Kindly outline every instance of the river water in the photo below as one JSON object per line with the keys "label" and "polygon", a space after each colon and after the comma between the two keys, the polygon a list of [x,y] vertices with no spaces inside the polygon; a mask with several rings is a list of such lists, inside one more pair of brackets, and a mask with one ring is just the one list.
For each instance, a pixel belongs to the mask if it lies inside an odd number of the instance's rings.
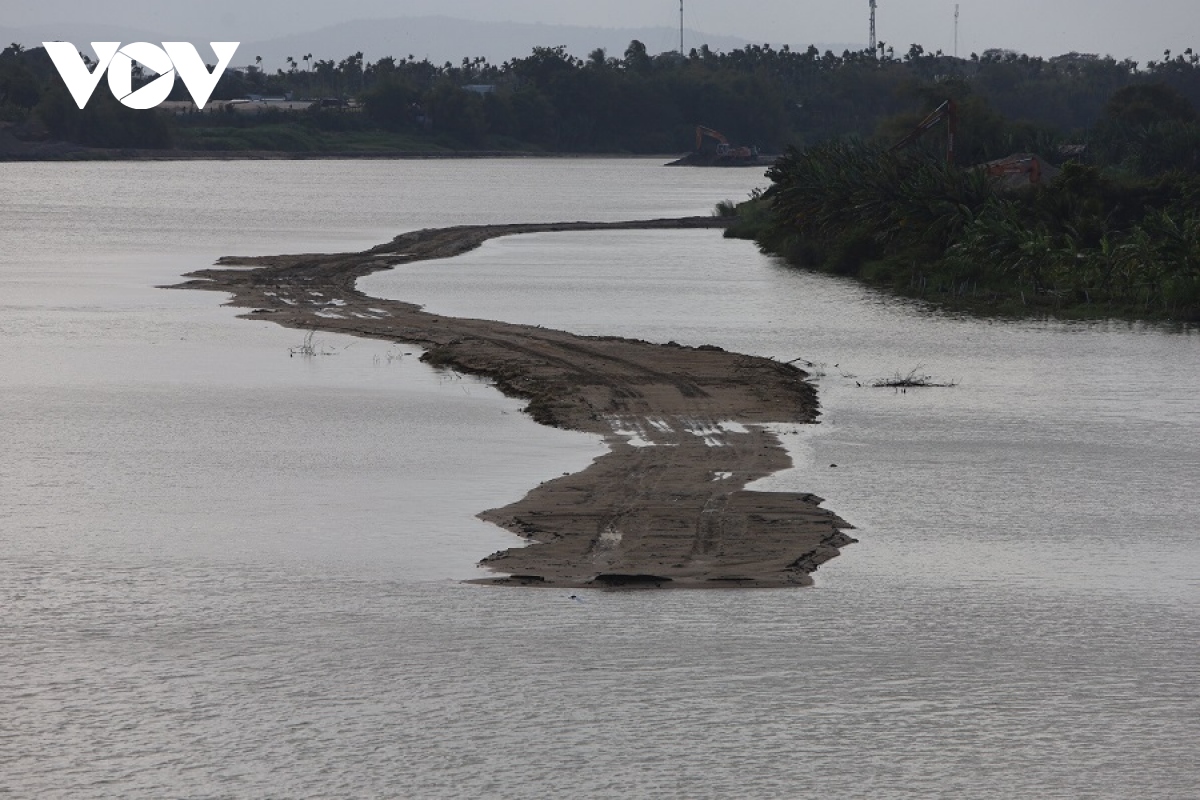
{"label": "river water", "polygon": [[[603,452],[594,437],[537,427],[488,386],[424,368],[411,348],[323,335],[318,358],[290,357],[298,332],[236,318],[216,294],[155,289],[223,255],[359,249],[415,228],[481,222],[608,220],[701,213],[764,182],[743,170],[665,170],[648,160],[0,165],[0,442],[0,793],[18,797],[1193,797],[1199,795],[1200,517],[1200,339],[1193,333],[1130,325],[978,321],[937,314],[837,279],[800,273],[712,231],[547,234],[500,239],[457,259],[406,266],[361,282],[372,293],[425,302],[434,311],[732,349],[813,363],[824,411],[821,425],[781,429],[797,467],[763,481],[765,487],[815,492],[856,527],[860,542],[820,569],[811,590],[627,593],[497,590],[461,584],[480,557],[515,540],[473,517]],[[896,393],[869,381],[915,369],[956,386]]]}

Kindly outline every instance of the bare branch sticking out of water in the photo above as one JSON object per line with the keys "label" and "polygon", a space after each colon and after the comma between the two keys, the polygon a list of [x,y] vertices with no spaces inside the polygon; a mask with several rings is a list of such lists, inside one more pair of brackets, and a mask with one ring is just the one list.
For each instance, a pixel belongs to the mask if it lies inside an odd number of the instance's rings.
{"label": "bare branch sticking out of water", "polygon": [[944,382],[936,382],[931,376],[922,373],[923,365],[918,365],[905,375],[901,375],[898,371],[891,377],[875,379],[869,385],[876,388],[923,388],[940,387],[944,388],[956,386],[957,381]]}
{"label": "bare branch sticking out of water", "polygon": [[306,334],[301,345],[296,346],[289,349],[289,356],[294,357],[298,355],[304,357],[312,357],[322,355],[335,355],[337,351],[315,341],[315,329],[310,329]]}

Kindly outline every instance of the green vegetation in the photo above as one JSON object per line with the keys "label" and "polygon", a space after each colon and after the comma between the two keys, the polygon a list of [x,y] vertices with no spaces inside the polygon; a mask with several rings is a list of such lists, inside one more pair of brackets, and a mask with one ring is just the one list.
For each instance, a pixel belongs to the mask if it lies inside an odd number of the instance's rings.
{"label": "green vegetation", "polygon": [[846,275],[952,307],[1012,313],[1052,313],[1059,316],[1103,316],[1200,321],[1200,125],[1188,100],[1164,85],[1129,86],[1114,93],[1087,149],[1072,148],[1073,157],[1052,180],[1007,184],[978,162],[1003,154],[1004,144],[1020,137],[1020,128],[978,106],[964,119],[960,134],[966,140],[985,118],[994,144],[975,145],[977,166],[948,165],[934,143],[924,150],[890,151],[877,142],[837,139],[805,149],[791,148],[767,174],[773,184],[766,194],[739,206],[739,222],[729,235],[756,239],[765,250],[783,255],[798,265]]}
{"label": "green vegetation", "polygon": [[[691,148],[696,124],[714,127],[738,145],[757,145],[763,152],[781,152],[786,145],[807,146],[837,136],[890,136],[908,129],[936,98],[960,94],[964,120],[976,119],[975,132],[962,135],[962,163],[974,163],[987,154],[1037,149],[1060,138],[1121,146],[1123,126],[1158,127],[1153,134],[1176,148],[1189,146],[1180,115],[1187,113],[1146,95],[1148,85],[1164,84],[1190,106],[1200,102],[1200,58],[1190,52],[1147,64],[1077,53],[1046,59],[996,49],[961,60],[913,46],[899,57],[890,49],[837,53],[752,46],[722,54],[701,46],[684,57],[674,53],[652,56],[635,40],[619,55],[599,49],[580,60],[559,47],[543,47],[498,65],[479,58],[438,65],[411,56],[366,62],[360,52],[337,61],[298,54],[272,73],[258,63],[241,71],[227,71],[212,97],[222,101],[253,95],[315,99],[324,103],[308,111],[282,114],[134,112],[109,101],[103,82],[85,113],[74,107],[43,48],[24,49],[14,45],[0,51],[0,130],[26,140],[62,140],[90,146],[207,149],[276,149],[290,153],[365,150],[515,150],[586,153],[677,153]],[[1097,130],[1111,97],[1120,107],[1111,130]],[[170,99],[184,101],[189,97],[180,81]],[[1015,120],[1006,126],[989,125],[997,119]],[[135,86],[151,78],[135,76]]]}
{"label": "green vegetation", "polygon": [[[186,115],[175,121],[173,136],[176,147],[183,150],[239,151],[273,151],[289,153],[344,153],[429,152],[453,149],[413,134],[383,131],[362,123],[361,116],[351,115],[338,116],[335,112],[295,114],[267,112],[248,118],[233,114],[216,115],[200,114]],[[327,122],[343,120],[358,124],[331,126]]]}

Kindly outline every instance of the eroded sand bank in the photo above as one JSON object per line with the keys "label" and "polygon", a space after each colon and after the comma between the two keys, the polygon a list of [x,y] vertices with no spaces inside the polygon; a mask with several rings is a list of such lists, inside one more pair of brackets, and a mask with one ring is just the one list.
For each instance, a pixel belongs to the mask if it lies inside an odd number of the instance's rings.
{"label": "eroded sand bank", "polygon": [[480,562],[499,575],[484,582],[516,585],[679,588],[806,585],[811,572],[853,540],[842,531],[851,528],[810,494],[747,491],[746,483],[790,466],[789,455],[765,423],[812,423],[819,413],[816,394],[802,370],[786,364],[705,346],[696,348],[611,337],[586,337],[540,327],[435,315],[409,303],[369,297],[354,288],[357,278],[401,263],[456,256],[500,235],[556,231],[721,227],[725,222],[713,216],[631,222],[466,226],[413,232],[361,253],[221,258],[216,268],[197,271],[176,287],[232,292],[231,305],[253,309],[245,315],[297,328],[325,330],[416,344],[426,349],[426,362],[489,378],[505,394],[529,399],[528,413],[543,424],[601,434],[612,449],[583,471],[541,484],[516,503],[478,515],[527,539],[532,544],[495,553]]}

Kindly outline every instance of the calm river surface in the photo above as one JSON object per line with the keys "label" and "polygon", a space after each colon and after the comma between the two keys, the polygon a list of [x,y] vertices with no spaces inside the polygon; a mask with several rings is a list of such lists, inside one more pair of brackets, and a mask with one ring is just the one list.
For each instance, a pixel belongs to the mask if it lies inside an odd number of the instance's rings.
{"label": "calm river surface", "polygon": [[[1192,798],[1200,795],[1200,335],[1130,325],[976,321],[938,315],[833,278],[803,274],[711,231],[548,234],[500,239],[457,259],[408,266],[363,280],[362,288],[445,312],[813,361],[825,414],[820,426],[782,429],[797,466],[762,485],[821,494],[860,537],[805,590],[580,594],[467,587],[477,559],[515,540],[473,514],[518,499],[532,484],[582,467],[604,450],[594,437],[537,427],[488,386],[425,369],[413,348],[323,335],[321,358],[290,358],[299,333],[236,317],[217,294],[155,289],[220,256],[369,247],[407,229],[469,223],[639,218],[698,213],[765,182],[746,170],[661,170],[653,160],[0,164],[0,680],[0,795],[16,797],[534,797]],[[896,393],[864,384],[918,367],[956,387]]]}

